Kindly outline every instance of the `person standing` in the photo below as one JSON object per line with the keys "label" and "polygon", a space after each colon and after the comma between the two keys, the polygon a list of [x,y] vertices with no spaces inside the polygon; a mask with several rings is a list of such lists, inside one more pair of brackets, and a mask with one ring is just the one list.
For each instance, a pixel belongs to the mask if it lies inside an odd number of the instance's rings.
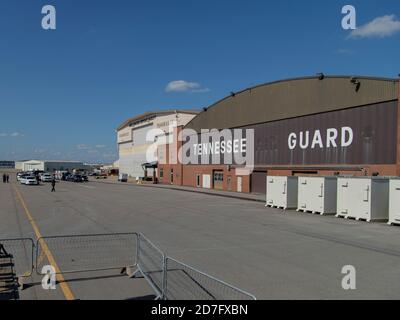
{"label": "person standing", "polygon": [[6,178],[6,182],[9,183],[9,175],[7,173]]}
{"label": "person standing", "polygon": [[3,177],[3,183],[6,183],[6,175],[4,172]]}
{"label": "person standing", "polygon": [[56,192],[55,188],[56,182],[55,178],[53,176],[52,183],[51,181],[52,188],[51,192]]}

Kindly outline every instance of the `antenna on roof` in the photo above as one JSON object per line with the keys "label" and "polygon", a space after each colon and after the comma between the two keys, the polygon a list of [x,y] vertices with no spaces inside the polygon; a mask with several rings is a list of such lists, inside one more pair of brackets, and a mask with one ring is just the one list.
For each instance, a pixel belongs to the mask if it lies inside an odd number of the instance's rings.
{"label": "antenna on roof", "polygon": [[356,92],[358,92],[360,88],[361,84],[361,82],[355,77],[351,77],[350,82],[356,86]]}

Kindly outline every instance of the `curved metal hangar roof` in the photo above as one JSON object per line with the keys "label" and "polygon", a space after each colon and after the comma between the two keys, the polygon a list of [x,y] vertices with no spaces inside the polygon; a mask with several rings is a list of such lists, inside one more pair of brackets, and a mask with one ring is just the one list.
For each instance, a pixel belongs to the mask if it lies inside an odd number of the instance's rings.
{"label": "curved metal hangar roof", "polygon": [[397,100],[399,96],[399,83],[397,79],[342,76],[322,76],[298,78],[264,84],[235,93],[216,103],[207,108],[185,126],[199,132],[203,129],[222,129],[237,128],[250,125],[315,114],[383,102]]}

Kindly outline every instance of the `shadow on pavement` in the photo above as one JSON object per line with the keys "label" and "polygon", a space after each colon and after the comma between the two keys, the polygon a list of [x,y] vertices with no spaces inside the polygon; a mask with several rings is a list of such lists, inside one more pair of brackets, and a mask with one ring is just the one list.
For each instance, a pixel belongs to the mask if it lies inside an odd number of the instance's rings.
{"label": "shadow on pavement", "polygon": [[9,254],[5,251],[4,247],[0,245],[0,300],[19,300],[18,283],[14,268],[13,256]]}

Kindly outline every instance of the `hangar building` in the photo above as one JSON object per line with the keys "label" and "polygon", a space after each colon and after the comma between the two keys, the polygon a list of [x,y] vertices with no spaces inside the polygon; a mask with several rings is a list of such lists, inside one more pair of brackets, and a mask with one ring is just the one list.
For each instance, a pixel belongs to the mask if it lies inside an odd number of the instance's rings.
{"label": "hangar building", "polygon": [[[166,164],[159,167],[164,173],[162,183],[242,192],[265,193],[267,175],[359,175],[400,176],[400,139],[399,80],[373,77],[327,76],[322,74],[314,77],[305,77],[273,82],[246,89],[238,93],[234,93],[210,106],[187,124],[183,129],[192,129],[200,135],[202,129],[250,129],[254,130],[254,150],[240,150],[253,153],[254,169],[246,174],[237,174],[235,163],[191,164]],[[196,150],[197,144],[186,148]]]}
{"label": "hangar building", "polygon": [[63,161],[41,160],[31,160],[22,162],[21,169],[23,171],[43,171],[47,172],[62,171],[71,171],[75,169],[78,170],[90,170],[91,167],[81,162],[71,161]]}
{"label": "hangar building", "polygon": [[166,110],[155,112],[148,112],[127,120],[117,128],[117,134],[119,154],[119,173],[128,175],[133,178],[142,179],[149,177],[153,179],[156,172],[157,163],[150,163],[146,156],[149,149],[155,142],[155,137],[149,139],[148,135],[152,130],[163,131],[167,137],[173,130],[173,128],[185,125],[195,117],[199,112],[195,110]]}

